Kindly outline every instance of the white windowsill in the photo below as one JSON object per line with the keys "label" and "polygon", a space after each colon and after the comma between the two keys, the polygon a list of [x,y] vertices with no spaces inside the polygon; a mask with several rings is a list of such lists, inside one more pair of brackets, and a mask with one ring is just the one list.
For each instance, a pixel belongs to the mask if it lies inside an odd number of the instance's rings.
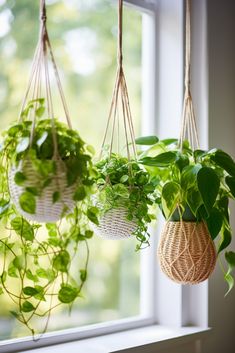
{"label": "white windowsill", "polygon": [[69,343],[65,343],[57,345],[25,351],[20,353],[62,353],[66,352],[73,353],[117,353],[121,352],[146,353],[160,352],[162,349],[190,342],[195,342],[204,338],[209,334],[210,329],[196,327],[170,328],[154,325],[147,327],[129,330],[123,332],[115,333],[87,339],[80,340]]}

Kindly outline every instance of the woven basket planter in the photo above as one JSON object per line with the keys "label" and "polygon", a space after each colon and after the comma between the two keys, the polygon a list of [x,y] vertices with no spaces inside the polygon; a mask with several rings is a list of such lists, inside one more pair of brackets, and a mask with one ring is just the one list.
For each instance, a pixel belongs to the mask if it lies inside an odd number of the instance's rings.
{"label": "woven basket planter", "polygon": [[[17,171],[22,171],[22,164],[17,167],[12,168],[9,173],[9,189],[11,198],[18,212],[28,220],[43,223],[55,222],[59,220],[64,216],[72,211],[75,206],[75,202],[73,200],[74,193],[77,186],[76,184],[69,187],[67,187],[67,181],[64,163],[58,160],[56,162],[56,175],[52,178],[52,182],[45,188],[43,190],[41,195],[36,197],[36,210],[35,214],[30,214],[22,210],[19,203],[19,196],[25,191],[25,187],[35,187],[39,178],[38,174],[33,168],[31,163],[24,164],[24,173],[27,179],[23,187],[16,184],[14,178]],[[56,191],[60,192],[60,198],[57,202],[53,203],[53,195]]]}
{"label": "woven basket planter", "polygon": [[118,207],[109,210],[100,218],[99,222],[99,226],[93,225],[94,230],[97,235],[104,238],[109,239],[115,240],[122,239],[126,239],[131,237],[133,232],[136,230],[137,226],[136,222],[127,220],[127,216],[128,212],[125,207]]}
{"label": "woven basket planter", "polygon": [[214,243],[211,238],[206,225],[202,222],[197,223],[195,222],[170,222],[172,221],[166,223],[162,232],[158,248],[158,257],[162,271],[171,279],[177,283],[186,284],[197,284],[207,279],[213,271],[216,263],[216,251]]}

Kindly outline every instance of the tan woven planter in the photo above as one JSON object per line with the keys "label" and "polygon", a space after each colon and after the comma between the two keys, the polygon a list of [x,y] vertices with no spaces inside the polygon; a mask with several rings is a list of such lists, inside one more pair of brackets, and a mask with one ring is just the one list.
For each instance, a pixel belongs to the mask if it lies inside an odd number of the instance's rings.
{"label": "tan woven planter", "polygon": [[202,222],[198,223],[192,222],[185,222],[167,222],[164,227],[161,236],[158,248],[158,257],[162,271],[171,279],[177,283],[186,284],[197,284],[207,279],[213,271],[216,263],[216,251],[214,243],[211,238],[206,225]]}
{"label": "tan woven planter", "polygon": [[[54,176],[50,185],[43,189],[42,194],[36,198],[36,214],[30,214],[22,210],[19,203],[19,198],[21,194],[25,191],[25,186],[30,187],[35,187],[39,179],[38,175],[33,168],[31,163],[29,161],[24,167],[24,173],[27,178],[23,188],[14,182],[14,177],[17,172],[22,170],[22,165],[16,168],[13,167],[9,173],[9,189],[12,201],[16,207],[19,213],[27,219],[31,221],[42,223],[46,223],[55,222],[59,220],[67,213],[67,214],[71,212],[75,206],[75,202],[73,200],[73,196],[77,185],[72,185],[71,187],[67,187],[67,182],[64,163],[61,161],[56,161],[56,175]],[[55,191],[59,191],[61,196],[59,201],[53,203],[53,195]],[[64,213],[65,208],[68,210]]]}
{"label": "tan woven planter", "polygon": [[104,238],[109,239],[115,240],[120,239],[126,239],[132,236],[132,233],[136,230],[137,226],[136,222],[132,221],[128,221],[126,218],[128,213],[125,207],[114,208],[107,211],[103,217],[99,220],[99,226],[92,225],[96,234]]}

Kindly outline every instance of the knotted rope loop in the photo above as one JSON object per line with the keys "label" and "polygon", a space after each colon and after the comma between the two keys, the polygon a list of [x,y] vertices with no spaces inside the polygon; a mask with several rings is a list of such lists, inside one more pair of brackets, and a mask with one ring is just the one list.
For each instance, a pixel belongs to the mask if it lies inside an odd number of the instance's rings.
{"label": "knotted rope loop", "polygon": [[183,110],[181,124],[181,128],[179,142],[179,146],[182,151],[184,139],[188,139],[191,146],[193,150],[199,147],[199,141],[195,115],[192,98],[191,91],[191,31],[191,0],[186,0],[186,15],[185,38],[185,88],[183,106]]}

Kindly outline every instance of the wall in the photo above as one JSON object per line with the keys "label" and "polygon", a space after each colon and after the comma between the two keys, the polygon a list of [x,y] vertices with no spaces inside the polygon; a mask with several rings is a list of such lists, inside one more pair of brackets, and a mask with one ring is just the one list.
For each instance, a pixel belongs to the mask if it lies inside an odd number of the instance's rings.
{"label": "wall", "polygon": [[[229,152],[235,157],[235,42],[234,38],[235,28],[235,0],[207,0],[208,54],[208,90],[209,104],[208,108],[209,118],[209,147],[219,147]],[[214,329],[211,338],[203,345],[203,353],[220,353],[222,352],[231,353],[235,351],[235,290],[234,290],[224,299],[226,288],[220,268],[217,265],[217,269],[209,282],[209,325]],[[235,232],[235,208],[233,203],[231,212],[232,226]],[[233,250],[235,250],[235,241],[233,241]]]}

